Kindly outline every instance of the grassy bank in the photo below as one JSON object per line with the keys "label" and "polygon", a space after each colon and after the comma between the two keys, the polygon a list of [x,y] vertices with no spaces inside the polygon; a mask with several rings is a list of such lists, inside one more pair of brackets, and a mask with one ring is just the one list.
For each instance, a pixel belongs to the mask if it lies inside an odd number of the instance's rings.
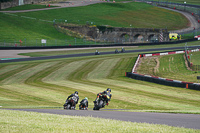
{"label": "grassy bank", "polygon": [[0,122],[1,132],[3,133],[18,132],[22,133],[23,132],[35,133],[36,132],[58,132],[56,133],[65,132],[79,132],[86,133],[91,132],[100,133],[105,130],[110,132],[119,133],[123,132],[127,133],[132,132],[158,132],[167,133],[171,132],[182,133],[196,133],[200,131],[198,130],[183,128],[173,127],[164,125],[160,125],[141,123],[136,123],[119,121],[107,119],[94,118],[90,117],[69,116],[65,115],[56,115],[39,113],[29,112],[12,111],[6,110],[0,110]]}
{"label": "grassy bank", "polygon": [[200,65],[200,52],[192,52],[188,54],[190,56],[190,60],[193,64],[194,65]]}
{"label": "grassy bank", "polygon": [[41,11],[33,12],[19,13],[11,14],[11,15],[0,13],[0,26],[1,24],[0,31],[1,29],[0,36],[1,36],[0,41],[2,42],[10,40],[19,42],[19,40],[23,40],[24,44],[26,40],[33,40],[34,45],[37,39],[48,39],[52,40],[54,39],[65,40],[67,39],[67,41],[75,39],[68,36],[58,32],[53,26],[53,19],[57,22],[65,22],[70,23],[85,24],[89,22],[89,24],[93,23],[93,25],[108,25],[116,27],[123,27],[146,28],[166,28],[166,24],[169,31],[170,30],[181,29],[188,26],[188,20],[178,13],[156,7],[144,3],[132,2],[130,3],[105,3],[97,4],[81,7],[74,7],[58,9]]}

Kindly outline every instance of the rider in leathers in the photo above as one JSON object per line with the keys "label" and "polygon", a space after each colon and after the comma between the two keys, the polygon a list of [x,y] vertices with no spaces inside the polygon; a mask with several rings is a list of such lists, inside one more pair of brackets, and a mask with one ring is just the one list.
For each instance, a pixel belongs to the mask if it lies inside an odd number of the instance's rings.
{"label": "rider in leathers", "polygon": [[108,99],[106,101],[106,105],[110,104],[108,103],[111,99],[112,95],[111,93],[111,89],[109,88],[107,88],[107,90],[103,92],[98,93],[97,96],[96,101],[95,99],[94,103],[97,103],[98,100],[100,95],[107,95]]}
{"label": "rider in leathers", "polygon": [[86,97],[80,102],[79,109],[80,109],[82,105],[87,108],[85,109],[88,109],[88,98]]}
{"label": "rider in leathers", "polygon": [[67,99],[68,101],[71,97],[74,101],[74,105],[75,104],[73,108],[75,109],[76,107],[77,102],[78,104],[79,99],[78,92],[76,90],[74,93],[69,96],[68,97]]}

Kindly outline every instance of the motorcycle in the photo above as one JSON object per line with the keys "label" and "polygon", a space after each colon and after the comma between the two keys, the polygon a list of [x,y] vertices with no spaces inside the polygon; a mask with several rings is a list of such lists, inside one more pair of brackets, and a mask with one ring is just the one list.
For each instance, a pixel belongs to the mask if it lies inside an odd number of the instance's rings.
{"label": "motorcycle", "polygon": [[95,102],[94,101],[94,106],[93,110],[99,110],[99,109],[104,107],[106,104],[107,99],[108,101],[108,96],[106,95],[100,95],[98,100]]}
{"label": "motorcycle", "polygon": [[123,47],[121,50],[121,53],[124,53],[125,51],[125,49]]}
{"label": "motorcycle", "polygon": [[119,52],[116,48],[115,53],[116,54],[120,53]]}
{"label": "motorcycle", "polygon": [[86,105],[80,104],[79,106],[79,110],[88,110],[88,107]]}
{"label": "motorcycle", "polygon": [[96,51],[95,54],[96,55],[100,55],[100,52]]}
{"label": "motorcycle", "polygon": [[69,110],[70,109],[75,110],[75,100],[74,102],[73,98],[70,98],[68,101],[67,99],[64,105],[63,104],[64,108],[65,109]]}

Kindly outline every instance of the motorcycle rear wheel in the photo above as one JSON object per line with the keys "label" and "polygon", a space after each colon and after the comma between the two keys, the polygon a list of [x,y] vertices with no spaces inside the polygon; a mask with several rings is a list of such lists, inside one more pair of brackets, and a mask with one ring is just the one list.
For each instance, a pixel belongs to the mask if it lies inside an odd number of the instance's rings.
{"label": "motorcycle rear wheel", "polygon": [[70,103],[69,105],[68,103],[66,109],[70,109],[71,107]]}

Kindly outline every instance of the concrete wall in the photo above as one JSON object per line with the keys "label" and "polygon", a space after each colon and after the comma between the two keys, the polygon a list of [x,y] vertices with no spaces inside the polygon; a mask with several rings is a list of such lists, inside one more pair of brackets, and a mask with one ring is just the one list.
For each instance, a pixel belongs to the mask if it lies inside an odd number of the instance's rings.
{"label": "concrete wall", "polygon": [[12,0],[14,1],[0,3],[0,9],[5,9],[11,7],[19,6],[19,0]]}
{"label": "concrete wall", "polygon": [[[156,38],[158,42],[168,41],[169,39],[169,34],[167,30],[168,29],[157,29],[137,28],[114,28],[111,30],[107,30],[104,32],[99,31],[98,37],[99,39],[106,38],[110,41],[114,42],[117,41],[136,42],[149,42],[154,38]],[[162,39],[160,38],[161,34],[163,35]]]}
{"label": "concrete wall", "polygon": [[121,28],[117,27],[107,28],[101,31],[101,30],[96,27],[84,26],[60,26],[73,31],[78,32],[86,36],[88,36],[92,38],[93,39],[97,39],[97,41],[101,41],[114,42],[114,43],[119,42],[151,42],[153,38],[154,40],[156,37],[157,41],[158,42],[164,42],[169,41],[169,31],[168,33],[167,29],[156,29],[150,28],[152,29],[142,28]]}

